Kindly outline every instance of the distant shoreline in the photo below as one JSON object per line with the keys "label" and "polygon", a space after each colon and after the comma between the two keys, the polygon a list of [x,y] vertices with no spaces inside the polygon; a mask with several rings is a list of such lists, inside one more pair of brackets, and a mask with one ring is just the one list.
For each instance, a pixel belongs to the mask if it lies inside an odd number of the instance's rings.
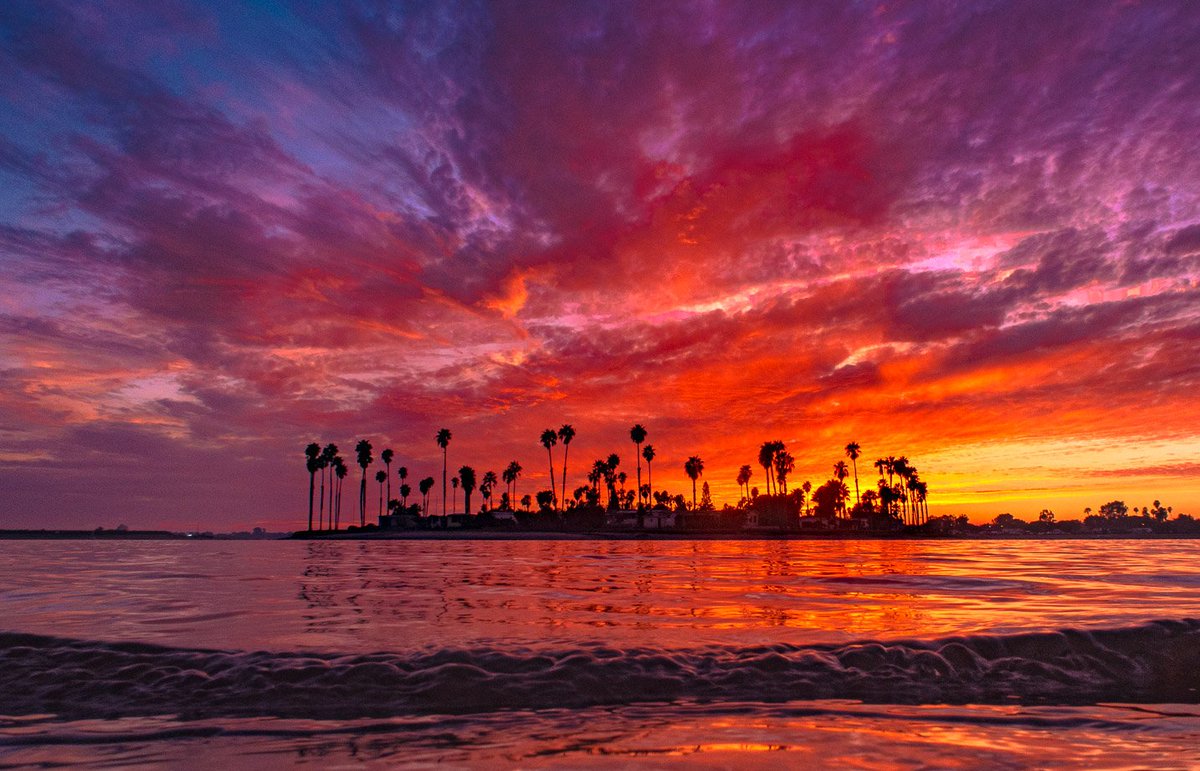
{"label": "distant shoreline", "polygon": [[310,533],[302,531],[291,534],[273,533],[265,535],[223,534],[195,534],[154,531],[15,530],[0,530],[0,540],[99,540],[103,541],[140,540],[174,540],[197,541],[230,540],[263,541],[338,541],[355,540],[452,541],[819,541],[969,540],[974,541],[1032,540],[1200,540],[1200,534],[1110,533],[1007,533],[1001,534],[957,533],[935,534],[928,533],[782,532],[737,533],[701,532],[690,533],[654,532],[637,532],[487,531],[421,531]]}

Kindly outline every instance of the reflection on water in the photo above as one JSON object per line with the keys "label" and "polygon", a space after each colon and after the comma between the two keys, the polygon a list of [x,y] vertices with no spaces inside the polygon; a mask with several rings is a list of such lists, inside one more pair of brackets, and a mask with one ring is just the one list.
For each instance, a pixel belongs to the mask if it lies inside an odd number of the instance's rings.
{"label": "reflection on water", "polygon": [[555,768],[638,767],[762,768],[767,764],[796,768],[1036,768],[1089,769],[1155,767],[1189,768],[1200,762],[1200,711],[1189,706],[1001,707],[866,707],[851,703],[801,702],[785,706],[746,705],[650,707],[501,713],[468,717],[434,717],[337,723],[277,719],[187,723],[169,718],[54,723],[43,718],[0,721],[0,763],[16,765],[154,766],[175,767],[193,765],[202,758],[206,766],[273,769],[286,765],[418,766]]}
{"label": "reflection on water", "polygon": [[49,542],[0,542],[0,600],[7,630],[74,637],[244,649],[397,650],[452,646],[601,644],[668,648],[708,644],[813,643],[858,639],[927,638],[978,632],[1125,625],[1150,618],[1200,617],[1200,544],[1195,541],[421,541],[264,542]]}

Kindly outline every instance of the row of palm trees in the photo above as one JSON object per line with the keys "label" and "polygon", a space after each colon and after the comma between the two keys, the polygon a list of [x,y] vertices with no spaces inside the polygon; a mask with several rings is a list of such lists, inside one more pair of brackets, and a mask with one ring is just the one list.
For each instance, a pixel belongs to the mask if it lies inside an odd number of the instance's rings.
{"label": "row of palm trees", "polygon": [[[905,456],[881,458],[873,463],[881,475],[876,489],[861,493],[857,465],[862,449],[856,441],[844,446],[851,466],[840,460],[833,465],[833,477],[814,493],[808,480],[790,494],[802,503],[806,500],[832,501],[838,517],[850,517],[846,504],[850,492],[844,481],[853,474],[856,512],[882,511],[896,514],[907,524],[921,524],[928,519],[927,484],[919,479],[916,469]],[[653,493],[652,466],[657,453],[653,445],[645,444],[649,431],[640,423],[630,428],[630,439],[635,446],[637,490],[625,493],[626,473],[618,470],[620,459],[616,453],[595,461],[587,476],[588,486],[576,488],[572,497],[578,505],[585,497],[594,504],[599,504],[601,480],[608,490],[608,508],[632,507],[635,498],[639,511],[663,497]],[[310,478],[308,528],[314,529],[314,499],[319,500],[316,510],[316,529],[326,529],[326,485],[328,480],[328,528],[340,529],[342,482],[349,472],[334,443],[322,447],[314,441],[304,449]],[[442,427],[434,438],[443,455],[441,514],[447,516],[447,487],[452,486],[455,506],[460,485],[464,492],[465,511],[471,512],[471,497],[477,488],[483,497],[485,510],[492,509],[493,493],[501,480],[506,485],[499,509],[515,509],[518,480],[524,468],[513,459],[499,476],[488,470],[479,481],[475,469],[464,465],[453,478],[449,478],[448,449],[453,433]],[[557,429],[546,428],[538,439],[547,452],[552,488],[537,495],[539,503],[554,512],[566,507],[568,452],[577,431],[568,423]],[[781,440],[764,441],[758,453],[758,463],[765,470],[766,494],[788,496],[788,479],[795,469],[795,459]],[[390,466],[395,454],[389,447],[379,454],[386,468],[374,474],[379,486],[379,514],[399,507],[407,510],[411,487],[407,484],[408,468],[398,468],[400,500],[392,499]],[[366,524],[366,470],[374,462],[371,443],[363,438],[355,446],[356,460],[362,471],[359,494],[360,527]],[[697,508],[697,483],[703,475],[705,461],[693,454],[683,465],[693,489],[693,509]],[[749,464],[740,467],[736,480],[747,506],[757,497],[758,489],[750,486],[754,471]],[[433,477],[425,477],[417,484],[422,498],[421,511],[429,514],[429,494],[435,483]],[[560,488],[556,483],[554,448],[561,442],[563,449]],[[647,483],[642,485],[641,460],[646,460]],[[316,494],[316,475],[321,474],[319,499]],[[528,508],[531,497],[522,498]]]}

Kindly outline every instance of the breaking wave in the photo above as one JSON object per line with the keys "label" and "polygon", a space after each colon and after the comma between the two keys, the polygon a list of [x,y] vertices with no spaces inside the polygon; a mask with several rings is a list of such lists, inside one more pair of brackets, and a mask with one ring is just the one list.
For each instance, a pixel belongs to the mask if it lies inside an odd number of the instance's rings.
{"label": "breaking wave", "polygon": [[1092,704],[1102,702],[1200,702],[1200,619],[1156,621],[1129,628],[954,637],[930,641],[863,642],[838,646],[781,645],[679,649],[583,647],[568,650],[506,649],[460,649],[357,655],[190,650],[135,643],[104,643],[0,632],[0,714],[103,718],[169,714],[192,718],[265,716],[328,719],[582,707],[660,702],[777,702],[843,698],[882,704]]}

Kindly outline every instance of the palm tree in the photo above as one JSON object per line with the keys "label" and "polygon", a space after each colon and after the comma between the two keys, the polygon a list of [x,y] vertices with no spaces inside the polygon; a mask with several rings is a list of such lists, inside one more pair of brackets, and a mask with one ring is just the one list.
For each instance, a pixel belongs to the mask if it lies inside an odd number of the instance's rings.
{"label": "palm tree", "polygon": [[787,494],[787,476],[795,469],[795,462],[793,456],[785,449],[782,446],[778,448],[774,458],[774,467],[777,485],[776,489],[777,493],[781,492]]}
{"label": "palm tree", "polygon": [[861,453],[861,447],[857,442],[852,441],[845,446],[846,455],[851,459],[853,466],[853,470],[855,485],[856,505],[861,504],[861,500],[859,492],[859,483],[857,473],[857,467],[856,462]]}
{"label": "palm tree", "polygon": [[739,493],[741,493],[743,488],[746,488],[746,492],[745,496],[748,501],[749,497],[749,482],[752,477],[752,470],[751,466],[747,464],[740,467],[737,477],[737,481],[739,485]]}
{"label": "palm tree", "polygon": [[305,447],[306,467],[310,475],[309,504],[308,531],[313,532],[313,518],[315,486],[315,477],[316,473],[319,469],[318,460],[321,450],[319,443],[313,442]]}
{"label": "palm tree", "polygon": [[457,496],[457,491],[459,487],[460,483],[458,476],[451,477],[452,495],[451,514],[455,513]]}
{"label": "palm tree", "polygon": [[489,471],[484,474],[480,489],[481,493],[486,501],[488,510],[490,510],[493,491],[499,480],[494,471]]}
{"label": "palm tree", "polygon": [[348,474],[348,468],[340,455],[335,460],[335,474],[338,480],[337,489],[337,499],[336,516],[332,529],[336,530],[340,528],[340,511],[342,499],[343,481]]}
{"label": "palm tree", "polygon": [[390,476],[385,470],[380,470],[376,472],[375,477],[380,486],[379,511],[379,515],[382,516],[384,503],[384,483],[388,481],[390,487]]}
{"label": "palm tree", "polygon": [[811,512],[811,497],[812,485],[810,481],[807,480],[803,483],[802,488],[805,498],[808,502],[808,507],[806,510],[806,515]]}
{"label": "palm tree", "polygon": [[844,483],[844,480],[849,476],[850,472],[844,461],[839,461],[834,464],[833,471],[835,479],[840,483]]}
{"label": "palm tree", "polygon": [[509,506],[510,510],[515,508],[516,498],[516,490],[515,485],[523,469],[519,461],[513,460],[508,465],[502,475],[502,477],[510,489],[509,496]]}
{"label": "palm tree", "polygon": [[690,456],[685,463],[684,468],[686,475],[692,480],[693,490],[693,510],[696,510],[696,483],[698,479],[702,474],[704,467],[704,462],[697,456]]}
{"label": "palm tree", "polygon": [[407,511],[407,498],[411,493],[411,487],[406,483],[402,483],[399,488],[402,500],[402,506],[403,510]]}
{"label": "palm tree", "polygon": [[442,513],[444,517],[446,514],[446,506],[445,501],[447,489],[446,490],[447,464],[447,449],[452,436],[449,429],[443,428],[437,432],[436,439],[437,445],[443,449],[443,480]]}
{"label": "palm tree", "polygon": [[[398,469],[398,476],[401,481],[401,490],[402,504],[406,509],[407,505],[407,495],[411,492],[411,488],[405,483],[409,474],[408,468],[405,466],[400,466]],[[406,487],[410,492],[404,492]]]}
{"label": "palm tree", "polygon": [[551,497],[551,507],[554,508],[556,496],[555,491],[555,480],[553,468],[552,447],[557,444],[558,438],[556,430],[548,428],[541,433],[540,442],[547,450],[550,467]]}
{"label": "palm tree", "polygon": [[477,485],[476,472],[472,467],[463,465],[459,470],[459,477],[464,493],[464,511],[467,515],[471,515],[471,496]]}
{"label": "palm tree", "polygon": [[[321,470],[320,500],[318,518],[318,529],[323,529],[324,516],[325,510],[325,490],[327,477],[331,477],[332,471],[333,459],[337,452],[337,446],[331,443],[326,445],[323,449],[319,458],[319,462]],[[332,510],[330,510],[330,515],[332,518]],[[332,494],[332,482],[330,488]]]}
{"label": "palm tree", "polygon": [[[772,495],[772,478],[776,455],[785,451],[786,445],[780,440],[774,440],[763,443],[760,448],[758,456],[759,465],[763,466],[766,473],[767,495]],[[776,486],[775,492],[778,493],[778,487]]]}
{"label": "palm tree", "polygon": [[359,500],[360,504],[360,526],[365,526],[366,484],[366,468],[374,461],[371,454],[372,448],[371,444],[368,440],[362,439],[356,445],[356,452],[358,465],[362,468],[362,479],[361,479]]}
{"label": "palm tree", "polygon": [[386,499],[390,505],[390,501],[392,500],[390,490],[390,464],[394,456],[394,452],[389,448],[382,451],[380,456],[381,460],[385,463],[387,483],[387,490]]}
{"label": "palm tree", "polygon": [[647,461],[647,484],[651,491],[653,490],[652,479],[652,462],[656,455],[655,449],[652,445],[648,444],[642,449],[641,456]]}
{"label": "palm tree", "polygon": [[419,481],[418,488],[423,498],[422,507],[423,516],[429,516],[428,507],[428,495],[435,483],[434,477],[426,477]]}
{"label": "palm tree", "polygon": [[558,429],[558,437],[564,447],[564,458],[562,470],[562,485],[560,489],[563,491],[564,503],[567,495],[567,458],[570,444],[576,434],[575,429],[569,424],[565,424]]}
{"label": "palm tree", "polygon": [[641,496],[641,470],[640,466],[641,458],[641,445],[645,440],[647,436],[647,431],[641,423],[633,425],[630,431],[631,440],[635,443],[636,451],[635,458],[637,462],[638,504],[640,508],[642,503]]}
{"label": "palm tree", "polygon": [[332,527],[334,514],[334,495],[336,468],[337,464],[340,460],[339,450],[336,444],[329,443],[323,450],[322,456],[327,458],[329,485],[328,507],[329,521],[330,528]]}

